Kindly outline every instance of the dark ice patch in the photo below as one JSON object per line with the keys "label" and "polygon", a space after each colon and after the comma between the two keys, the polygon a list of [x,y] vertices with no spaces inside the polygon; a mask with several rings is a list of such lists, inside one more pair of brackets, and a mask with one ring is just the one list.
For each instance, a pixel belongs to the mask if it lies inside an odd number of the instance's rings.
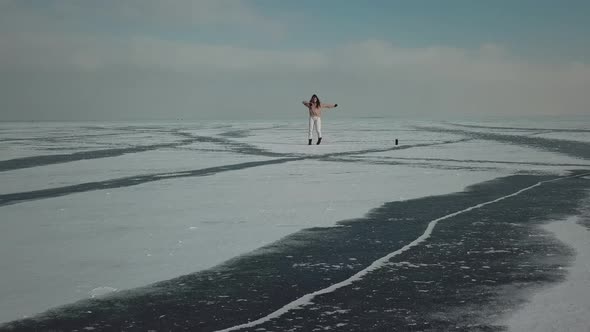
{"label": "dark ice patch", "polygon": [[[310,305],[290,311],[276,319],[242,331],[286,331],[290,329],[309,331],[331,328],[340,331],[438,331],[443,330],[476,331],[503,330],[494,320],[523,301],[532,288],[562,280],[573,251],[538,227],[547,221],[577,213],[590,186],[589,181],[578,176],[545,183],[520,194],[440,221],[429,239],[391,259],[388,265],[370,273],[361,280],[333,292],[316,297]],[[475,185],[462,192],[385,204],[371,211],[363,218],[342,221],[335,227],[306,229],[253,252],[233,259],[214,268],[136,289],[121,292],[102,299],[91,299],[54,309],[33,318],[11,322],[0,327],[1,331],[60,331],[81,330],[88,327],[101,331],[119,330],[132,331],[161,330],[212,331],[237,325],[263,317],[302,296],[347,279],[379,258],[406,245],[421,235],[431,220],[509,195],[552,177],[547,176],[515,175]]]}

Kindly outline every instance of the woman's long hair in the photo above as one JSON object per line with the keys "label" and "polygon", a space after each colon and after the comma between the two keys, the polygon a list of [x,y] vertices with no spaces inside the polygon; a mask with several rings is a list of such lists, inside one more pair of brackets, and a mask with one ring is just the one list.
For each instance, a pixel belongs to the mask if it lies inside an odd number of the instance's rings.
{"label": "woman's long hair", "polygon": [[321,104],[321,103],[318,96],[315,94],[313,94],[309,102],[311,106],[314,96],[316,99],[316,108],[319,108]]}

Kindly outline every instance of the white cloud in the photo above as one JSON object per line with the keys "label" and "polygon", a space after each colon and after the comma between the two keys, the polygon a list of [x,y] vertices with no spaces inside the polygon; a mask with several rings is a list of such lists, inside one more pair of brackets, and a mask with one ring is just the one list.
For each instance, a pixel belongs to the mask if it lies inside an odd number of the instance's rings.
{"label": "white cloud", "polygon": [[188,72],[213,71],[248,71],[269,72],[301,70],[313,70],[349,72],[353,74],[384,76],[402,74],[409,79],[428,79],[462,81],[492,81],[505,82],[525,79],[563,81],[571,80],[580,83],[588,81],[590,66],[583,63],[532,63],[512,56],[499,45],[486,44],[475,50],[447,47],[409,48],[397,47],[386,41],[371,40],[328,49],[304,49],[284,51],[166,40],[145,36],[136,36],[117,38],[109,38],[71,33],[50,33],[5,33],[0,35],[0,68],[54,69],[59,68],[94,70],[114,66],[127,66],[146,70],[153,69]]}
{"label": "white cloud", "polygon": [[326,55],[316,51],[279,51],[237,47],[230,45],[214,45],[163,40],[150,37],[135,37],[107,39],[94,36],[85,36],[74,33],[34,33],[0,34],[0,69],[19,69],[31,70],[44,69],[95,70],[108,68],[114,66],[123,66],[147,70],[152,69],[178,71],[204,71],[218,70],[225,71],[244,70],[311,69],[327,65]]}

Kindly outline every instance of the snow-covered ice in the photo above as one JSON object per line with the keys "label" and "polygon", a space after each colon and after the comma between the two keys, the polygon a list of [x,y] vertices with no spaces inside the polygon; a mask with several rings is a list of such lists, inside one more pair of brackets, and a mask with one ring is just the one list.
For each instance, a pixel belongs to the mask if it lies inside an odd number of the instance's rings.
{"label": "snow-covered ice", "polygon": [[[233,122],[114,124],[2,124],[0,134],[0,182],[1,212],[0,233],[0,322],[17,319],[84,298],[101,296],[206,269],[271,243],[303,229],[334,226],[338,221],[358,218],[384,203],[458,192],[470,185],[513,174],[543,174],[564,175],[572,169],[590,169],[590,160],[526,146],[467,137],[458,133],[427,131],[420,127],[449,128],[477,132],[584,141],[584,133],[548,130],[573,128],[566,125],[550,127],[543,123],[533,123],[523,130],[515,125],[465,123],[463,127],[457,124],[383,120],[329,120],[324,123],[322,145],[307,146],[306,121],[274,122]],[[333,270],[347,270],[345,264],[324,267]],[[104,155],[91,155],[100,149]]]}
{"label": "snow-covered ice", "polygon": [[511,314],[506,323],[510,331],[516,332],[533,331],[545,332],[564,331],[590,331],[588,315],[590,311],[590,233],[588,229],[578,224],[578,217],[572,217],[567,219],[553,222],[545,226],[547,230],[553,233],[562,241],[575,249],[576,253],[575,259],[568,271],[567,278],[564,282],[542,290],[532,296],[529,302],[517,311]]}

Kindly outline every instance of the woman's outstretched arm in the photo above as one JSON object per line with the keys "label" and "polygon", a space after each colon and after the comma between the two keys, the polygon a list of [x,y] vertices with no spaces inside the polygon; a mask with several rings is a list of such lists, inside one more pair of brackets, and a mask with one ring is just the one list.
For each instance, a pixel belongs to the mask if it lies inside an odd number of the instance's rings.
{"label": "woman's outstretched arm", "polygon": [[328,104],[322,103],[321,106],[323,108],[333,108],[338,106],[338,104]]}

